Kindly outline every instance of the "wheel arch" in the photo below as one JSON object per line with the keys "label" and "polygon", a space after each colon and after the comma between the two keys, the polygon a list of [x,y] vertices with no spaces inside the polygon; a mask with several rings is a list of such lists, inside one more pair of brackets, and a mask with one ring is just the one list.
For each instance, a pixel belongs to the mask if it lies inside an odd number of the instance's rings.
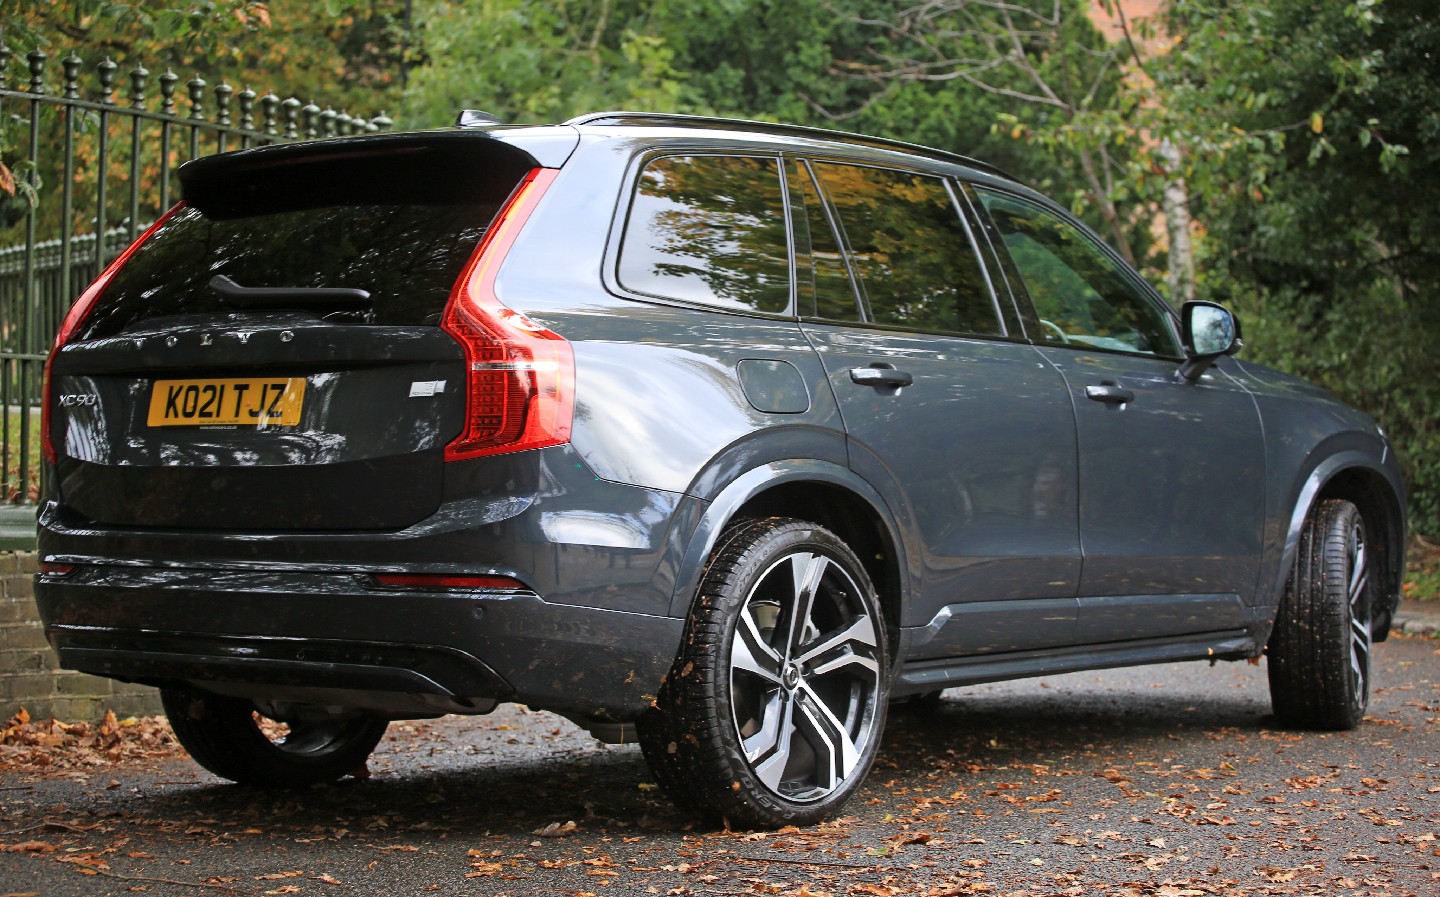
{"label": "wheel arch", "polygon": [[780,516],[802,519],[824,526],[846,542],[860,559],[877,590],[890,630],[892,650],[898,635],[901,610],[909,598],[910,583],[904,543],[899,526],[878,492],[847,468],[822,460],[775,461],[752,469],[734,479],[711,499],[690,539],[671,600],[671,616],[686,617],[706,565],[722,533],[737,519]]}
{"label": "wheel arch", "polygon": [[[1302,531],[1313,508],[1323,501],[1334,499],[1350,501],[1358,508],[1367,527],[1370,543],[1377,548],[1380,556],[1374,568],[1383,574],[1382,606],[1377,608],[1372,634],[1375,641],[1387,639],[1392,616],[1398,605],[1405,558],[1406,516],[1403,487],[1390,453],[1383,454],[1381,464],[1369,453],[1351,450],[1331,455],[1316,465],[1299,487],[1288,525],[1278,577],[1273,584],[1274,608],[1278,607],[1293,569]],[[1273,612],[1268,622],[1273,629]]]}

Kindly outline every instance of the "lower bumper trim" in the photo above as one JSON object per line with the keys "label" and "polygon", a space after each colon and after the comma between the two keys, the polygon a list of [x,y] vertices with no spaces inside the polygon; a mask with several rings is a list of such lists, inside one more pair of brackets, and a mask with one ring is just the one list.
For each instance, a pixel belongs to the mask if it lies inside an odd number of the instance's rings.
{"label": "lower bumper trim", "polygon": [[181,680],[191,682],[242,682],[260,685],[346,688],[458,697],[507,699],[515,692],[508,682],[476,658],[450,647],[275,638],[250,638],[61,626],[50,626],[48,633],[64,667],[103,676],[147,683]]}

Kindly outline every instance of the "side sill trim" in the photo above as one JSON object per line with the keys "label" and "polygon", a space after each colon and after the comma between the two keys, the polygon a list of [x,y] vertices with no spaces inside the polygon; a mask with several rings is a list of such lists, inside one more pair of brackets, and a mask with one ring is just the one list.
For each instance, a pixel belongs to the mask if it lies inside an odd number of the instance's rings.
{"label": "side sill trim", "polygon": [[1175,639],[1162,639],[965,658],[952,658],[908,664],[901,668],[892,686],[892,695],[900,696],[956,686],[1089,670],[1189,660],[1235,660],[1258,657],[1263,647],[1245,630],[1230,630]]}

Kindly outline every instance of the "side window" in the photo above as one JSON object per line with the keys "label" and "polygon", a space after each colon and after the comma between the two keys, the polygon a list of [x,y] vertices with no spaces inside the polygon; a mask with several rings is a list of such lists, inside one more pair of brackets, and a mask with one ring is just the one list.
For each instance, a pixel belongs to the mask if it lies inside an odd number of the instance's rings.
{"label": "side window", "polygon": [[807,317],[840,321],[860,321],[860,313],[857,300],[840,245],[812,176],[805,162],[795,161],[789,166],[794,225],[796,233],[797,300],[800,314]]}
{"label": "side window", "polygon": [[998,312],[968,232],[942,178],[913,173],[836,163],[815,163],[814,170],[839,219],[854,273],[860,282],[873,322],[931,331],[989,335],[1002,335]]}
{"label": "side window", "polygon": [[620,250],[618,279],[626,289],[650,295],[743,310],[783,314],[789,307],[790,288],[789,253],[779,162],[772,157],[666,156],[651,160],[642,171],[631,204]]}
{"label": "side window", "polygon": [[1002,237],[1040,319],[1041,337],[1045,342],[1152,355],[1177,356],[1181,355],[1163,311],[1133,282],[1122,266],[1081,230],[1039,205],[983,189],[977,191]]}

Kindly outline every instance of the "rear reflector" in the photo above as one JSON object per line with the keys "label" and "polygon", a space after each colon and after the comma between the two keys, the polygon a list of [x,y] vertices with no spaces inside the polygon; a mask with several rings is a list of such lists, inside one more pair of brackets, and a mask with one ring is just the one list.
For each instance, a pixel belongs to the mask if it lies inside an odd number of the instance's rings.
{"label": "rear reflector", "polygon": [[75,571],[77,565],[51,562],[40,562],[38,565],[38,572],[42,575],[61,577],[67,576]]}
{"label": "rear reflector", "polygon": [[573,410],[574,364],[571,347],[563,338],[502,303],[495,292],[495,277],[516,236],[558,172],[538,167],[529,172],[496,217],[456,285],[442,318],[441,327],[462,345],[466,359],[466,413],[463,431],[445,449],[445,460],[450,461],[562,444],[569,441]]}
{"label": "rear reflector", "polygon": [[497,590],[523,590],[527,588],[523,583],[512,578],[495,576],[474,576],[439,574],[383,574],[377,573],[372,575],[377,583],[383,586],[402,588],[414,588],[438,590],[451,589],[492,591]]}

